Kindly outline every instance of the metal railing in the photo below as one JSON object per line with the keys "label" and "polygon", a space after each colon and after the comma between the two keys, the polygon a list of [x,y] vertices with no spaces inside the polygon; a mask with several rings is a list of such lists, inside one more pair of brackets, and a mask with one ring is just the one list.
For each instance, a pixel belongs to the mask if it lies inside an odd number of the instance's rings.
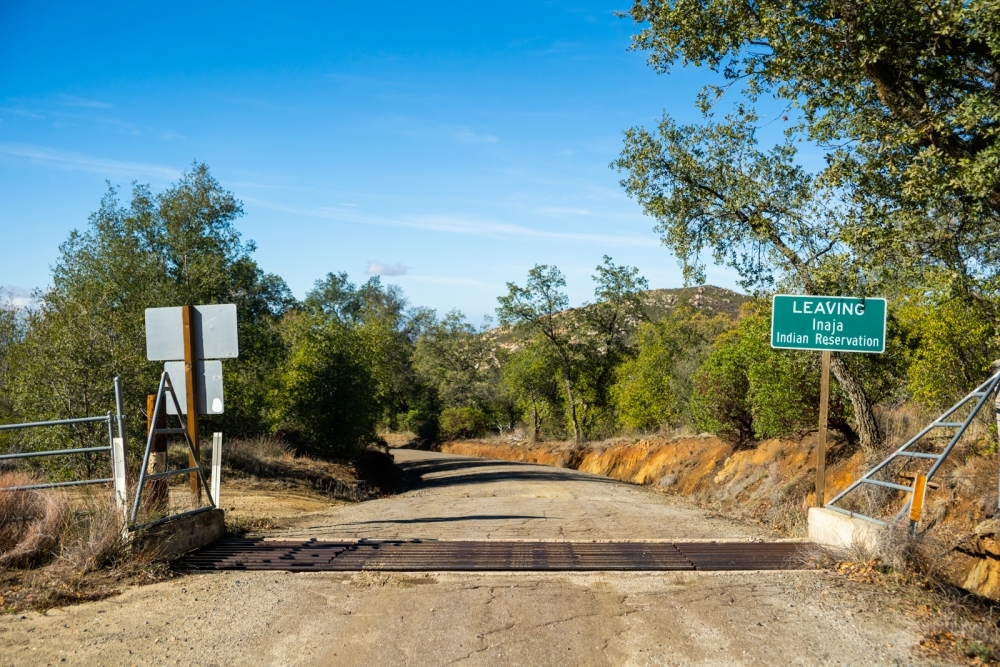
{"label": "metal railing", "polygon": [[[122,382],[120,377],[115,377],[114,382],[116,409],[115,415],[110,412],[103,416],[85,417],[24,423],[0,425],[0,431],[8,431],[102,422],[106,423],[108,442],[107,446],[69,448],[65,449],[17,452],[0,455],[0,461],[15,461],[43,457],[76,455],[107,452],[110,454],[110,467],[111,477],[61,482],[52,482],[10,487],[0,487],[0,491],[16,491],[112,483],[114,487],[116,505],[121,509],[125,509],[125,417],[123,407]],[[114,436],[117,427],[118,437]]]}
{"label": "metal railing", "polygon": [[[183,419],[183,413],[168,373],[163,371],[156,397],[144,454],[132,507],[128,518],[129,530],[151,527],[179,517],[191,515],[209,511],[217,507],[216,498],[218,484],[214,482],[211,489],[207,482]],[[165,479],[173,475],[195,473],[209,501],[209,505],[148,521],[140,524],[136,524],[142,496],[147,480]],[[157,435],[183,435],[189,452],[193,467],[149,473],[148,468],[154,440]],[[157,427],[161,413],[165,408],[165,394],[169,394],[175,408],[175,414],[181,423],[180,428],[161,428]],[[213,483],[218,473],[213,469]],[[221,438],[219,444],[221,450]]]}
{"label": "metal railing", "polygon": [[[1000,372],[997,372],[888,456],[888,457],[855,481],[826,504],[825,508],[883,526],[900,520],[911,506],[918,489],[918,477],[915,473],[913,485],[909,486],[875,478],[876,474],[888,469],[891,463],[898,461],[912,463],[923,461],[933,461],[924,477],[927,482],[934,476],[985,404],[1000,386]],[[835,505],[853,494],[859,492],[866,485],[902,492],[909,495],[895,517],[889,521]],[[940,453],[920,451],[915,448],[923,444],[928,436],[939,433],[934,429],[955,429]],[[971,404],[971,409],[964,418],[954,418],[960,409]],[[998,412],[998,425],[1000,425],[1000,412]]]}

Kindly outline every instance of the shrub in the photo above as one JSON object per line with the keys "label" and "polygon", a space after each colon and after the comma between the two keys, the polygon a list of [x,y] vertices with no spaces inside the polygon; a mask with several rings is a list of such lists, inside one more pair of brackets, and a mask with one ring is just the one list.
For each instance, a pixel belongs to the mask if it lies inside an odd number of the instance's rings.
{"label": "shrub", "polygon": [[436,441],[439,436],[439,422],[438,418],[435,414],[428,410],[420,408],[414,408],[405,413],[400,413],[397,417],[398,426],[400,430],[415,433],[420,439],[431,441]]}
{"label": "shrub", "polygon": [[289,356],[281,371],[277,386],[270,396],[272,431],[284,433],[290,441],[304,449],[323,456],[349,456],[357,452],[361,446],[376,439],[376,427],[379,411],[375,382],[370,371],[369,352],[364,339],[353,325],[320,316],[298,315],[287,318],[283,323],[290,350]]}
{"label": "shrub", "polygon": [[956,298],[940,297],[918,294],[902,299],[896,313],[909,339],[907,382],[909,393],[915,401],[931,409],[947,407],[989,376],[992,362],[997,356],[997,344],[995,328],[990,315],[983,306]]}
{"label": "shrub", "polygon": [[482,410],[472,407],[453,407],[444,409],[440,416],[440,436],[446,439],[468,438],[480,436],[484,433],[487,427],[487,419]]}
{"label": "shrub", "polygon": [[714,349],[695,373],[692,379],[693,389],[690,404],[690,411],[695,428],[715,434],[726,442],[741,444],[751,441],[753,433],[753,420],[749,396],[748,365],[740,347],[740,336],[737,331],[721,336]]}
{"label": "shrub", "polygon": [[691,376],[708,354],[710,343],[733,324],[725,314],[710,316],[685,304],[680,304],[664,319],[655,323],[645,322],[640,324],[636,337],[636,356],[623,362],[616,370],[615,384],[610,393],[621,425],[630,430],[648,430],[663,425],[674,426],[686,416],[686,407],[692,390]]}
{"label": "shrub", "polygon": [[674,394],[671,388],[671,371],[676,351],[670,340],[661,335],[660,327],[644,322],[638,330],[638,356],[621,363],[616,370],[616,381],[611,390],[611,397],[620,422],[628,430],[648,430],[663,424],[674,424],[678,417]]}
{"label": "shrub", "polygon": [[[690,409],[695,428],[715,433],[724,440],[737,444],[746,444],[755,439],[786,436],[799,429],[815,427],[818,417],[820,379],[820,353],[772,349],[769,343],[770,317],[769,304],[756,303],[745,307],[736,329],[720,336],[703,363],[694,374]],[[831,385],[830,406],[830,425],[848,431],[849,402],[835,382]]]}

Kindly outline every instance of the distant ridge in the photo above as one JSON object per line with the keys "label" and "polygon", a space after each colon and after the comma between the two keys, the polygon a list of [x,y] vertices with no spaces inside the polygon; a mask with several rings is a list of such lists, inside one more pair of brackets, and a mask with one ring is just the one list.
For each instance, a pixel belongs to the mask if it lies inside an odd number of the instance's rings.
{"label": "distant ridge", "polygon": [[752,298],[731,290],[710,285],[703,285],[695,287],[660,289],[654,289],[646,291],[646,313],[650,320],[657,321],[669,314],[679,303],[686,300],[690,306],[702,311],[707,315],[726,314],[734,318],[739,314],[740,307]]}
{"label": "distant ridge", "polygon": [[[654,322],[663,319],[680,303],[686,301],[691,307],[701,311],[709,316],[725,314],[734,319],[738,316],[740,307],[752,298],[731,290],[710,285],[704,285],[695,287],[654,289],[646,291],[645,312],[647,318]],[[496,327],[483,333],[485,337],[508,349],[516,349],[515,339],[512,330],[504,327]],[[582,308],[571,308],[560,312],[556,317],[561,317],[577,311],[585,310],[588,306]]]}

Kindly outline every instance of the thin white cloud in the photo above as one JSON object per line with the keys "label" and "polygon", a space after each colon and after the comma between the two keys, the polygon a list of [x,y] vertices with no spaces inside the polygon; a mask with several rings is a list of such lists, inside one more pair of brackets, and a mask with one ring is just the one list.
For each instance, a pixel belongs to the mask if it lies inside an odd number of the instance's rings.
{"label": "thin white cloud", "polygon": [[113,108],[112,104],[89,99],[70,95],[60,94],[55,97],[64,105],[84,108],[107,109]]}
{"label": "thin white cloud", "polygon": [[434,231],[492,238],[502,238],[511,236],[545,238],[594,244],[609,247],[640,247],[657,248],[661,246],[658,239],[650,235],[612,235],[551,231],[531,228],[519,225],[480,220],[474,218],[442,215],[427,215],[404,218],[386,218],[363,215],[350,211],[325,207],[313,209],[304,209],[274,204],[256,199],[244,198],[245,202],[255,204],[267,209],[311,217],[354,223],[402,228],[424,229]]}
{"label": "thin white cloud", "polygon": [[545,214],[564,215],[589,216],[593,215],[592,211],[586,209],[567,207],[544,207],[537,209],[537,212]]}
{"label": "thin white cloud", "polygon": [[0,107],[0,112],[10,113],[15,115],[37,119],[43,119],[45,116],[22,108]]}
{"label": "thin white cloud", "polygon": [[38,301],[34,297],[31,290],[15,286],[0,286],[0,304],[12,306],[17,309],[33,309],[38,305]]}
{"label": "thin white cloud", "polygon": [[161,140],[165,141],[182,140],[186,138],[182,135],[172,131],[168,131],[161,135]]}
{"label": "thin white cloud", "polygon": [[370,261],[365,271],[365,275],[376,276],[374,275],[397,276],[401,276],[407,274],[407,268],[403,263],[387,264],[377,261]]}
{"label": "thin white cloud", "polygon": [[508,223],[499,223],[455,216],[433,215],[417,216],[408,226],[448,232],[495,237],[514,236],[524,236],[595,243],[604,245],[638,247],[659,247],[659,241],[654,238],[637,235],[611,235],[553,231],[536,229]]}
{"label": "thin white cloud", "polygon": [[406,276],[406,280],[412,282],[419,282],[435,284],[476,286],[479,287],[486,286],[483,282],[468,278],[453,276],[414,275]]}
{"label": "thin white cloud", "polygon": [[465,143],[495,143],[499,141],[497,136],[489,134],[478,134],[467,128],[460,128],[455,134],[455,140]]}
{"label": "thin white cloud", "polygon": [[111,160],[48,148],[22,144],[0,144],[0,154],[23,158],[37,164],[60,168],[98,173],[103,175],[130,178],[141,176],[147,176],[165,180],[175,180],[180,177],[181,171],[171,167],[145,163]]}

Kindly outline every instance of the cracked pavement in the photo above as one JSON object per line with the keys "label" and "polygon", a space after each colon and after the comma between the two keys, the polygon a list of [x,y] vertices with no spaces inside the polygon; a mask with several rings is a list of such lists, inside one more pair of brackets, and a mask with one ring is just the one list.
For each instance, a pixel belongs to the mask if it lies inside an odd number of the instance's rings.
{"label": "cracked pavement", "polygon": [[[158,584],[129,588],[118,597],[47,612],[0,617],[0,665],[231,665],[811,665],[929,665],[910,650],[922,636],[916,622],[888,609],[883,593],[823,571],[768,572],[438,573],[365,573],[218,572],[189,575]],[[424,476],[412,491],[390,498],[305,513],[268,537],[365,538],[614,540],[777,539],[765,530],[720,518],[664,494],[571,470],[396,449],[399,464]]]}

